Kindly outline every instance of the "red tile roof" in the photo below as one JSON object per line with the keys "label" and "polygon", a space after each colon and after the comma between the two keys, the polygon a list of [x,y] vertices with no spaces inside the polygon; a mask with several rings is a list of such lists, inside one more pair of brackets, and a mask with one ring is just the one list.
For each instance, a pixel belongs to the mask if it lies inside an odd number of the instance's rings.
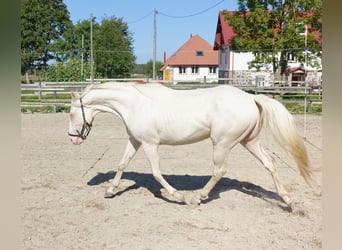
{"label": "red tile roof", "polygon": [[233,28],[229,25],[225,19],[224,15],[223,14],[221,10],[219,13],[217,25],[216,30],[216,34],[214,44],[214,50],[218,50],[222,45],[230,46],[230,39],[233,38],[236,34],[234,33]]}
{"label": "red tile roof", "polygon": [[[161,69],[162,71],[168,66],[207,66],[211,65],[216,66],[218,65],[218,52],[213,50],[211,45],[201,37],[198,35],[194,35],[196,36],[191,36],[189,40],[182,45],[172,56],[168,58]],[[204,55],[198,55],[197,52],[199,52],[202,51]]]}

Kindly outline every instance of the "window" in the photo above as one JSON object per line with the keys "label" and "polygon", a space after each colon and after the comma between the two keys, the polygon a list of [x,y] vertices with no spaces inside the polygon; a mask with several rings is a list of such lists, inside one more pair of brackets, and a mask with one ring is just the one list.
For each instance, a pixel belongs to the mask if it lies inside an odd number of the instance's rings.
{"label": "window", "polygon": [[196,51],[196,56],[203,56],[204,55],[203,51]]}
{"label": "window", "polygon": [[307,31],[307,25],[301,22],[297,23],[296,24],[296,33],[299,33],[301,35],[306,35]]}
{"label": "window", "polygon": [[192,74],[198,74],[199,72],[199,67],[195,66],[191,67],[192,71]]}
{"label": "window", "polygon": [[186,74],[186,67],[179,67],[179,74]]}
{"label": "window", "polygon": [[216,74],[217,70],[217,67],[211,66],[209,66],[209,73],[212,74]]}

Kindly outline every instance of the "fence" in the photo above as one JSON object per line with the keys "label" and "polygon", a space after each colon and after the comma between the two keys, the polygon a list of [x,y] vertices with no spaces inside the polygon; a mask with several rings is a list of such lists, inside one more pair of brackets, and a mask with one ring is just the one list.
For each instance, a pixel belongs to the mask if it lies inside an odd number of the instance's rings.
{"label": "fence", "polygon": [[[51,112],[57,112],[59,107],[65,108],[70,106],[70,92],[72,91],[81,92],[90,82],[39,82],[32,84],[21,84],[21,105],[22,111],[24,108],[41,107],[51,107]],[[302,85],[305,87],[294,87],[286,86],[268,87],[252,85],[233,85],[247,92],[255,94],[260,94],[260,93],[268,95],[280,100],[284,103],[289,102],[300,103],[304,103],[307,112],[311,112],[312,103],[322,103],[322,89],[321,85],[315,87]],[[159,81],[163,84],[174,89],[186,89],[205,88],[217,86],[217,84],[181,84],[173,85],[172,83]],[[135,81],[140,83],[155,82],[147,79],[140,78],[138,79],[114,79],[121,82],[127,81]],[[95,83],[106,80],[114,80],[112,79],[94,79]]]}
{"label": "fence", "polygon": [[39,82],[32,84],[21,84],[21,108],[44,107],[42,106],[51,107],[55,113],[58,106],[69,106],[70,102],[70,95],[71,91],[76,91],[81,92],[85,88],[88,83],[86,82]]}

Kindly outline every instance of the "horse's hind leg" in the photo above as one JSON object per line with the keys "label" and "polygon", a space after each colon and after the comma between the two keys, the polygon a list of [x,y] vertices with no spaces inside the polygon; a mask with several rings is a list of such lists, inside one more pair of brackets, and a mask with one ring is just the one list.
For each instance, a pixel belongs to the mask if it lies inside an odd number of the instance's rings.
{"label": "horse's hind leg", "polygon": [[118,167],[116,174],[114,178],[111,182],[112,185],[108,188],[105,194],[105,198],[109,198],[114,196],[120,190],[119,185],[120,187],[120,181],[124,170],[128,165],[128,164],[135,154],[139,148],[141,144],[141,143],[135,140],[134,138],[130,137],[126,147],[125,151],[119,164]]}
{"label": "horse's hind leg", "polygon": [[292,200],[284,186],[280,183],[277,171],[276,166],[275,160],[270,156],[260,144],[260,143],[256,137],[252,140],[247,142],[241,142],[241,144],[253,154],[264,166],[271,174],[278,194],[279,194],[288,206],[290,209],[292,204]]}

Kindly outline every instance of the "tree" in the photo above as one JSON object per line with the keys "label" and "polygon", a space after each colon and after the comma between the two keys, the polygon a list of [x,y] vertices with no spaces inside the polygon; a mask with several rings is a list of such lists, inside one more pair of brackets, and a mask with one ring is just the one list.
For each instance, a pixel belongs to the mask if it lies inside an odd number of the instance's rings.
{"label": "tree", "polygon": [[21,0],[21,51],[22,55],[21,66],[21,72],[24,73],[33,68],[38,69],[46,69],[50,60],[56,59],[57,48],[58,48],[57,44],[63,42],[63,35],[66,29],[70,28],[72,25],[67,7],[62,0]]}
{"label": "tree", "polygon": [[[91,76],[86,72],[90,73],[90,52],[91,48],[90,41],[90,20],[88,19],[86,20],[79,21],[74,25],[67,29],[64,34],[64,42],[58,43],[58,50],[61,53],[58,53],[56,58],[57,64],[52,67],[63,67],[60,69],[63,73],[65,67],[71,67],[70,71],[73,71],[76,62],[79,62],[79,72],[82,71],[84,75],[78,74],[75,75],[76,77],[69,80],[76,81],[80,80],[83,81]],[[95,22],[93,17],[93,30],[99,29],[99,24]],[[73,63],[69,63],[71,59]],[[49,71],[51,77],[51,72],[55,71]],[[60,80],[62,78],[56,77]]]}
{"label": "tree", "polygon": [[[152,77],[153,75],[153,63],[152,59],[150,60],[146,63],[145,70],[145,72],[144,72],[148,77]],[[156,61],[155,67],[156,69],[156,73],[158,78],[162,77],[162,72],[160,70],[161,66],[162,68],[163,62],[159,61]]]}
{"label": "tree", "polygon": [[132,34],[129,32],[127,23],[123,22],[122,18],[112,17],[108,19],[103,19],[98,29],[94,30],[94,59],[96,72],[106,78],[125,77],[129,76],[134,68],[135,57],[133,53],[133,47],[132,45],[133,41]]}
{"label": "tree", "polygon": [[[238,11],[234,12],[229,12],[225,11],[225,17],[228,23],[232,26],[236,36],[230,40],[233,51],[252,51],[256,59],[248,63],[250,68],[260,69],[266,65],[271,64],[275,74],[280,66],[280,74],[283,75],[286,71],[288,59],[295,58],[302,63],[307,59],[308,64],[315,65],[322,49],[321,44],[322,22],[322,0],[238,0]],[[305,37],[306,26],[308,29]]]}
{"label": "tree", "polygon": [[50,65],[42,74],[43,79],[45,79],[49,81],[56,81],[54,82],[63,81],[82,81],[87,78],[90,78],[90,69],[89,65],[85,65],[83,68],[79,59],[69,59],[66,63],[58,62]]}

